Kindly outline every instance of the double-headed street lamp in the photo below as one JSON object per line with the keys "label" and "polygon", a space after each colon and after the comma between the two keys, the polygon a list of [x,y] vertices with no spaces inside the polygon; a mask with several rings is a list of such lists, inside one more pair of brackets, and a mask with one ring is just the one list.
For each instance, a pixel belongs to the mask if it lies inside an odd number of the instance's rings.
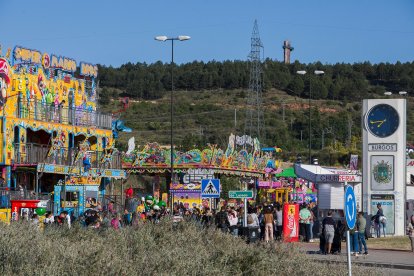
{"label": "double-headed street lamp", "polygon": [[173,151],[173,98],[173,92],[174,88],[173,75],[174,53],[174,42],[175,40],[182,41],[189,40],[191,36],[186,36],[182,35],[177,37],[157,36],[156,35],[155,40],[163,42],[170,40],[171,42],[171,91],[170,98],[171,96],[170,103],[170,119],[171,123],[170,134],[171,142],[170,140],[171,146],[171,157],[170,155],[171,162],[170,160],[171,168],[170,166],[171,173],[170,184],[174,183],[173,182],[174,159],[173,156],[174,156]]}
{"label": "double-headed street lamp", "polygon": [[[311,95],[312,90],[311,89],[311,79],[309,79],[309,116],[308,120],[309,130],[309,164],[312,164],[311,155],[311,140],[312,142],[311,136],[312,138],[311,131]],[[316,75],[323,75],[325,72],[321,70],[315,70],[314,73]],[[300,75],[304,75],[308,73],[306,72],[308,71],[302,70],[295,72]]]}
{"label": "double-headed street lamp", "polygon": [[[398,94],[404,97],[405,96],[409,93],[406,91],[399,91]],[[383,93],[385,94],[383,95],[389,96],[393,95],[393,92],[387,91]]]}

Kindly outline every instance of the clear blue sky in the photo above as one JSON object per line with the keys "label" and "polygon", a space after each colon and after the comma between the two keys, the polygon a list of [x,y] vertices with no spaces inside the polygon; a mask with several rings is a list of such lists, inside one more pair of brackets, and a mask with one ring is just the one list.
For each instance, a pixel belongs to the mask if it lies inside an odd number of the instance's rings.
{"label": "clear blue sky", "polygon": [[282,60],[282,44],[285,39],[290,40],[295,48],[291,59],[306,63],[318,61],[325,63],[369,61],[373,63],[383,62],[414,61],[414,0],[349,0],[345,1],[325,0],[265,0],[261,1],[229,0],[186,0],[114,1],[100,0],[42,1],[26,0],[12,1],[0,0],[1,23],[0,38],[4,53],[6,47],[22,46],[72,58],[76,60],[115,66],[128,62],[154,62],[158,60],[169,63],[171,54],[170,43],[163,43],[153,40],[154,36],[164,34],[169,36],[188,35],[192,37],[191,41],[179,42],[175,45],[175,61],[181,63],[196,60],[245,60],[250,50],[250,40],[254,19],[258,20],[260,35],[265,48],[265,57]]}

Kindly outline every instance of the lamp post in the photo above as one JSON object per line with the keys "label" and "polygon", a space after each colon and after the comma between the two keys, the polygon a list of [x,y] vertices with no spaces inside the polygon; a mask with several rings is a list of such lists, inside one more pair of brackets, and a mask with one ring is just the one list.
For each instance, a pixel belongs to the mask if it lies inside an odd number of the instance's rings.
{"label": "lamp post", "polygon": [[158,41],[164,42],[168,40],[172,41],[171,42],[171,82],[170,103],[170,123],[171,121],[170,130],[170,144],[171,148],[170,163],[171,164],[170,169],[171,173],[170,182],[171,185],[173,182],[173,175],[174,165],[173,150],[174,152],[173,145],[173,92],[174,88],[173,75],[174,53],[174,41],[182,41],[189,40],[191,36],[187,36],[181,35],[177,37],[157,36],[154,39]]}
{"label": "lamp post", "polygon": [[[309,132],[309,164],[312,164],[311,153],[311,140],[312,142],[311,135],[311,94],[312,90],[311,89],[311,79],[309,79],[309,116],[308,120]],[[315,70],[314,73],[316,75],[323,75],[325,72],[321,70]],[[308,73],[306,72],[308,71],[302,70],[295,72],[300,75],[304,75]]]}

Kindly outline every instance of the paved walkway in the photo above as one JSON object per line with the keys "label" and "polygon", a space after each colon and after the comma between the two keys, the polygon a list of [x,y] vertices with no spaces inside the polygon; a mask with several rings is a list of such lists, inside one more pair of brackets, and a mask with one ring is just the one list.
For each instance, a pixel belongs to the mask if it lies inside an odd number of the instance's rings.
{"label": "paved walkway", "polygon": [[[407,251],[381,250],[377,249],[369,250],[369,256],[362,255],[357,257],[352,256],[352,263],[354,263],[367,266],[382,267],[397,269],[414,270],[414,253]],[[341,254],[335,255],[325,255],[319,254],[319,243],[298,243],[298,246],[304,250],[311,256],[317,259],[322,261],[347,263],[346,244],[342,244],[342,250]]]}

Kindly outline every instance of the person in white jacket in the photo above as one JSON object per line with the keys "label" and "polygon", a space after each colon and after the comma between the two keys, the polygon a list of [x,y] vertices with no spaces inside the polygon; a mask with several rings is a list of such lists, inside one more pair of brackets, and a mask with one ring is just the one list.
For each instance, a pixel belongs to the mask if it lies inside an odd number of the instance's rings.
{"label": "person in white jacket", "polygon": [[259,220],[257,214],[257,209],[255,208],[251,208],[253,209],[249,210],[249,213],[247,217],[247,226],[250,227],[259,227]]}
{"label": "person in white jacket", "polygon": [[228,215],[227,215],[229,223],[230,233],[235,236],[238,236],[238,226],[237,228],[238,220],[238,215],[233,206],[232,208],[228,210]]}

